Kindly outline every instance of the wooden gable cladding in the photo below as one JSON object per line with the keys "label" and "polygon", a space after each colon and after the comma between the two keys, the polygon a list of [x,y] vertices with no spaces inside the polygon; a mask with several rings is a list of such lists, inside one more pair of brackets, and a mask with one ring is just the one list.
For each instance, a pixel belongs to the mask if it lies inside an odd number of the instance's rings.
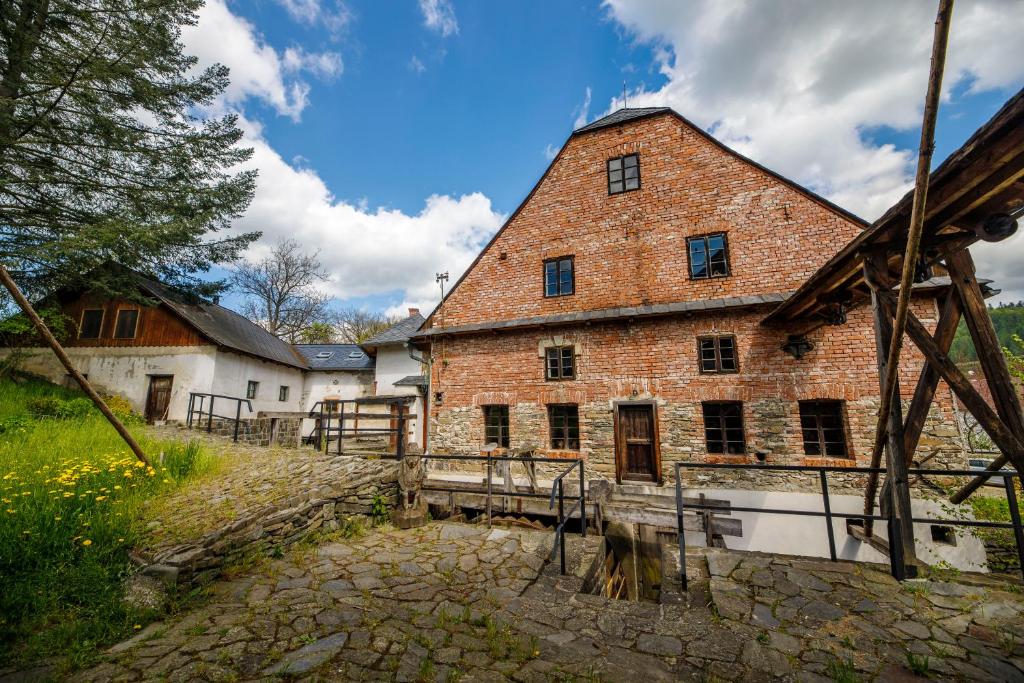
{"label": "wooden gable cladding", "polygon": [[[69,321],[69,333],[65,345],[69,347],[138,347],[161,346],[187,346],[210,345],[209,341],[196,329],[182,320],[164,305],[147,305],[125,299],[98,299],[88,294],[65,304],[61,307]],[[133,338],[115,338],[115,327],[119,310],[138,310],[138,320]],[[103,310],[103,317],[98,338],[80,338],[79,333],[84,311],[97,309]]]}

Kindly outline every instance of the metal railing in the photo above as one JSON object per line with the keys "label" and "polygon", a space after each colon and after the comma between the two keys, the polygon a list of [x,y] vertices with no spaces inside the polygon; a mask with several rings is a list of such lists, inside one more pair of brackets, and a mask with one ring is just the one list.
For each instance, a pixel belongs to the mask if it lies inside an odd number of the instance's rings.
{"label": "metal railing", "polygon": [[[359,412],[359,402],[354,400],[340,400],[336,401],[318,401],[308,413],[308,417],[317,420],[316,425],[306,440],[315,442],[317,450],[327,452],[330,448],[331,435],[336,435],[336,453],[341,456],[345,436],[357,436],[376,435],[393,437],[395,441],[395,459],[402,459],[406,453],[408,421],[418,416],[403,412],[395,413],[375,413]],[[390,423],[394,423],[395,427],[379,428],[360,428],[357,423],[359,419],[373,421],[386,420]],[[354,405],[354,411],[346,412],[345,408],[346,404]],[[355,420],[348,427],[346,420]],[[328,407],[338,406],[337,411]],[[405,402],[395,401],[404,406]]]}
{"label": "metal railing", "polygon": [[[585,466],[582,459],[576,459],[531,457],[527,459],[509,456],[493,456],[489,454],[478,456],[440,455],[427,454],[423,456],[425,460],[467,461],[486,463],[486,501],[488,528],[492,526],[493,490],[493,465],[500,462],[541,464],[546,463],[563,464],[570,463],[568,467],[553,480],[550,493],[540,493],[509,490],[503,490],[498,494],[502,497],[511,497],[545,499],[549,500],[548,509],[556,509],[557,521],[555,531],[555,540],[550,559],[554,560],[557,553],[560,557],[560,570],[563,576],[566,572],[566,560],[564,536],[566,524],[578,510],[581,534],[585,539],[587,523],[586,513]],[[579,477],[579,494],[568,498],[574,501],[572,507],[566,512],[565,507],[566,497],[564,487],[565,477],[578,467]],[[460,492],[448,487],[421,486],[421,490],[454,493]],[[511,469],[504,475],[511,478]],[[460,491],[464,493],[479,493],[476,491]]]}
{"label": "metal railing", "polygon": [[[206,419],[206,431],[211,433],[213,418],[234,422],[233,441],[238,442],[242,403],[246,404],[249,413],[253,412],[250,400],[231,396],[197,392],[190,392],[187,420],[187,425],[190,430],[196,422],[202,427],[202,421]],[[214,413],[215,399],[235,402],[234,416],[226,415],[218,415]],[[208,398],[210,403],[205,403]]]}
{"label": "metal railing", "polygon": [[[831,561],[837,560],[833,519],[886,521],[888,539],[901,539],[900,519],[873,514],[832,512],[827,477],[828,473],[865,474],[885,474],[885,468],[831,466],[677,462],[675,466],[675,489],[680,561],[680,576],[683,589],[687,588],[687,574],[685,558],[686,543],[683,519],[684,510],[719,511],[719,506],[685,502],[682,494],[683,488],[680,475],[682,469],[718,469],[817,473],[823,504],[823,511],[782,508],[768,508],[730,505],[729,511],[817,517],[824,517]],[[1003,477],[1005,494],[1009,507],[1011,522],[961,519],[938,519],[926,517],[911,517],[911,523],[998,529],[1012,529],[1021,570],[1024,574],[1024,536],[1013,478],[1022,478],[1018,472],[995,472],[992,477]],[[899,580],[906,578],[902,542],[887,543],[891,573]],[[922,477],[927,475],[948,476],[977,476],[977,472],[970,470],[956,470],[909,468],[907,474]]]}

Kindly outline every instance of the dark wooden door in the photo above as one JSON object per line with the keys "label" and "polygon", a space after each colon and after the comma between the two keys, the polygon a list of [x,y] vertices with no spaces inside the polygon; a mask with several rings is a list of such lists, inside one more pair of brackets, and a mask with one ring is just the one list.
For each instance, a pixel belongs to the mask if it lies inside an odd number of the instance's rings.
{"label": "dark wooden door", "polygon": [[166,420],[171,396],[173,376],[151,376],[147,398],[145,415],[147,422],[151,424],[157,420]]}
{"label": "dark wooden door", "polygon": [[[391,417],[390,424],[390,429],[397,430],[399,426],[398,415],[409,415],[408,405],[398,403],[391,403],[390,408]],[[389,447],[392,452],[396,452],[398,432],[392,432],[389,437]],[[403,445],[407,447],[408,425],[408,419],[402,421],[404,433],[401,435],[403,440]]]}
{"label": "dark wooden door", "polygon": [[617,469],[620,480],[646,481],[655,482],[660,481],[660,476],[657,449],[657,439],[653,405],[624,405],[618,407],[618,414],[616,426],[617,456]]}

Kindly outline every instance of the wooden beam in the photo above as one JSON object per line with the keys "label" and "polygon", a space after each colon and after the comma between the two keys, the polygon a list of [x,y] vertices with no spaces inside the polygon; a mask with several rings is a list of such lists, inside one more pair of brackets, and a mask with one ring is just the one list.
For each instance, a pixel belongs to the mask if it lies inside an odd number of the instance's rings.
{"label": "wooden beam", "polygon": [[[933,365],[964,406],[977,420],[999,449],[1008,455],[1019,471],[1024,471],[1024,441],[1020,440],[999,417],[961,371],[936,345],[932,336],[921,322],[912,313],[908,318],[907,333],[929,363]],[[890,293],[879,292],[879,299],[888,309],[896,305]]]}
{"label": "wooden beam", "polygon": [[[926,360],[919,377],[911,403],[908,410],[904,424],[904,450],[909,465],[916,451],[924,425],[940,379],[939,372]],[[948,353],[961,317],[958,293],[951,287],[943,301],[939,319],[933,338],[939,350],[944,354]]]}
{"label": "wooden beam", "polygon": [[974,263],[968,251],[963,250],[947,257],[947,265],[951,279],[961,298],[965,321],[973,342],[987,383],[991,391],[996,410],[1000,417],[1020,440],[1024,440],[1024,418],[1019,397],[1010,375],[1004,354],[975,275]]}
{"label": "wooden beam", "polygon": [[[889,507],[885,515],[899,519],[903,564],[908,567],[917,563],[914,539],[908,477],[908,459],[904,451],[903,420],[900,399],[898,375],[893,379],[892,364],[898,363],[899,352],[893,353],[894,324],[891,311],[887,310],[880,300],[882,296],[892,296],[888,289],[887,261],[884,255],[876,253],[867,256],[864,264],[866,280],[879,288],[873,291],[872,306],[875,328],[877,361],[880,387],[884,393],[887,386],[893,391],[892,400],[886,402],[883,394],[878,420],[885,420],[886,485],[882,492],[888,496]],[[865,513],[872,514],[878,475],[871,474],[865,496]],[[881,458],[870,465],[877,468]],[[865,531],[870,533],[871,527],[866,523]],[[893,544],[897,539],[890,539]]]}

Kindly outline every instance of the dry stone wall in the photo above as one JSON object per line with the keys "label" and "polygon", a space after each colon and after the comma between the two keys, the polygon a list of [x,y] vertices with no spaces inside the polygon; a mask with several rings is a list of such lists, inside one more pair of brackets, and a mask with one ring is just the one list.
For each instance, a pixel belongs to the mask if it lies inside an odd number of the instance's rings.
{"label": "dry stone wall", "polygon": [[289,498],[240,517],[222,528],[208,533],[194,541],[141,554],[138,559],[144,566],[142,573],[160,578],[169,583],[200,584],[215,578],[226,564],[251,553],[267,554],[274,546],[286,546],[312,531],[319,529],[333,530],[339,527],[338,516],[370,513],[375,499],[380,496],[391,506],[397,499],[397,462],[390,460],[374,460],[351,457],[323,458],[323,466],[329,470],[318,478],[322,483],[306,491],[297,491]]}

